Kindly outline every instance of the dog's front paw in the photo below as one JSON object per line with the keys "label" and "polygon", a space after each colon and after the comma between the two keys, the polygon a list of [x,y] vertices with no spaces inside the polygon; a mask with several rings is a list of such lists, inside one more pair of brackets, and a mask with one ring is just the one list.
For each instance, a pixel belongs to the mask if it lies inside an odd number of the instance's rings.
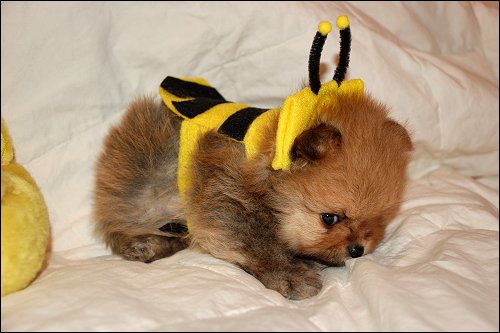
{"label": "dog's front paw", "polygon": [[287,298],[297,300],[308,298],[317,295],[322,287],[322,281],[318,270],[312,269],[306,265],[299,265],[286,268],[287,269],[273,269],[265,272],[258,277],[260,280],[266,287],[277,291]]}

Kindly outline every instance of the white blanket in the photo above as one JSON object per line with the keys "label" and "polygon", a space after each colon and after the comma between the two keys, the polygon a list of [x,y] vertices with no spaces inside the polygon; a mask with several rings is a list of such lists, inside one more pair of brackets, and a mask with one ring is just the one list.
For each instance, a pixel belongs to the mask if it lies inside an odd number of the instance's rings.
{"label": "white blanket", "polygon": [[[48,206],[52,231],[52,252],[48,268],[26,289],[1,298],[1,331],[432,331],[499,331],[498,149],[499,145],[498,86],[498,2],[189,2],[1,3],[1,112],[8,125],[18,159],[38,182]],[[302,301],[289,301],[237,267],[213,257],[188,250],[150,264],[125,261],[111,254],[92,234],[92,199],[94,164],[108,129],[119,121],[128,103],[140,94],[157,94],[157,88],[164,76],[203,77],[228,99],[260,107],[278,107],[286,96],[298,90],[307,79],[308,52],[319,20],[334,20],[345,13],[350,18],[352,34],[351,62],[346,78],[363,78],[366,90],[392,108],[391,117],[409,126],[416,147],[409,173],[410,180],[402,210],[390,226],[382,245],[372,254],[346,261],[346,267],[325,269],[322,274],[324,286],[319,295]],[[327,39],[322,56],[322,81],[332,78],[338,52],[338,33],[335,28]]]}

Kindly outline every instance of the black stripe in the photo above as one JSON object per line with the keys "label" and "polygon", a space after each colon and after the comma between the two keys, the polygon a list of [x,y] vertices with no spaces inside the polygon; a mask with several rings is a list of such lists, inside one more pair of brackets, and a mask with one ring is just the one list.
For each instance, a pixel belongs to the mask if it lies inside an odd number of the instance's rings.
{"label": "black stripe", "polygon": [[168,76],[163,81],[161,84],[161,87],[170,93],[174,95],[182,98],[186,98],[190,97],[195,98],[205,98],[217,100],[225,101],[222,95],[220,95],[218,91],[212,87],[207,86],[192,82],[185,81],[180,79]]}
{"label": "black stripe", "polygon": [[238,141],[242,141],[248,129],[254,120],[268,109],[254,108],[250,107],[241,110],[235,113],[228,118],[219,128],[219,132],[228,136]]}
{"label": "black stripe", "polygon": [[216,100],[204,98],[193,99],[195,100],[182,101],[178,102],[174,101],[172,103],[179,113],[189,118],[193,118],[198,115],[204,112],[217,105],[227,103],[232,103],[222,100]]}

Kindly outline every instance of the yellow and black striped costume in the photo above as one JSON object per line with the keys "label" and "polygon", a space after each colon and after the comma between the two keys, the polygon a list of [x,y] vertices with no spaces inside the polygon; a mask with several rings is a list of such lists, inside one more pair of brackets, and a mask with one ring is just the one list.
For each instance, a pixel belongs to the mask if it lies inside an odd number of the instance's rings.
{"label": "yellow and black striped costume", "polygon": [[251,107],[247,105],[228,101],[202,78],[186,79],[181,79],[168,76],[164,79],[159,88],[161,97],[168,108],[184,119],[181,126],[178,177],[178,185],[182,201],[189,186],[189,165],[198,140],[201,136],[211,130],[216,130],[234,140],[244,144],[247,158],[251,159],[258,154],[259,136],[264,126],[268,125],[272,117],[278,115],[278,123],[275,146],[276,152],[272,162],[273,170],[287,170],[291,163],[290,152],[296,137],[309,128],[316,119],[316,104],[323,99],[329,99],[330,103],[335,100],[338,94],[363,94],[363,82],[358,79],[343,81],[349,60],[350,40],[350,32],[349,23],[346,16],[340,16],[336,21],[341,33],[341,41],[340,60],[333,79],[322,85],[319,79],[319,60],[322,48],[327,35],[331,30],[331,23],[321,21],[310,52],[309,65],[310,86],[286,98],[280,109],[266,109]]}
{"label": "yellow and black striped costume", "polygon": [[272,113],[279,112],[279,109],[264,109],[251,107],[245,104],[229,102],[203,79],[199,78],[191,79],[181,79],[168,76],[160,85],[160,94],[167,107],[175,113],[185,119],[182,123],[180,133],[180,144],[178,178],[178,185],[182,199],[189,185],[188,172],[191,156],[200,137],[210,130],[216,130],[236,141],[244,143],[247,157],[252,159],[257,153],[258,136],[261,132],[261,127],[268,122]]}

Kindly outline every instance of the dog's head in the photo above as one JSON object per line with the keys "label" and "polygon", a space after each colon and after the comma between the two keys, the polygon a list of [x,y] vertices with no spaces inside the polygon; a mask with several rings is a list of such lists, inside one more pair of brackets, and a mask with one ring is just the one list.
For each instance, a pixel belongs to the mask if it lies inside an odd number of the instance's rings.
{"label": "dog's head", "polygon": [[333,99],[326,98],[317,104],[318,118],[316,124],[296,138],[291,152],[292,162],[290,170],[280,173],[280,177],[274,186],[276,195],[274,199],[280,220],[279,237],[296,254],[307,256],[332,265],[341,265],[348,257],[357,257],[372,252],[383,238],[386,227],[398,212],[401,203],[406,181],[406,170],[412,145],[410,137],[404,127],[387,117],[387,109],[367,95],[353,94],[355,95],[340,95]]}

